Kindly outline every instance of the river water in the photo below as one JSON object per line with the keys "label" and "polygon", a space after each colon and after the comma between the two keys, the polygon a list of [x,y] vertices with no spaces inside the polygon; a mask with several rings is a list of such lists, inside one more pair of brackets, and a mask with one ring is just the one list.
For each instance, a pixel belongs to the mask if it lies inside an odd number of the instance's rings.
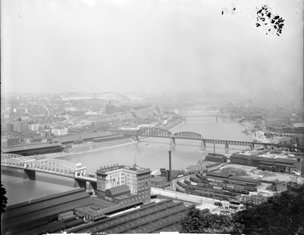
{"label": "river water", "polygon": [[[172,146],[169,139],[155,138],[146,138],[139,141],[141,142],[135,142],[130,139],[130,143],[119,144],[115,147],[106,147],[89,153],[71,154],[61,157],[66,160],[71,161],[76,163],[81,162],[87,169],[87,174],[95,174],[96,170],[103,166],[119,163],[120,164],[132,165],[135,163],[140,166],[149,168],[153,170],[161,168],[168,168],[168,151],[172,149],[172,169],[184,169],[190,165],[194,165],[207,154],[205,152],[212,152],[224,154],[225,150],[223,145],[207,145],[206,151],[202,151],[200,145],[200,141],[192,140],[176,140],[176,145]],[[9,172],[9,173],[4,172],[2,180],[8,192],[8,201],[10,205],[19,202],[33,199],[42,196],[65,191],[70,189],[74,186],[72,180],[61,180],[56,177],[51,177],[38,173],[36,181],[25,180],[20,177],[22,173],[17,174]],[[215,117],[189,117],[182,123],[170,130],[173,133],[185,131],[197,132],[206,138],[249,141],[253,138],[243,133],[244,127],[239,123],[229,120],[218,118],[217,123]],[[216,110],[211,111],[200,107],[184,110],[182,113],[195,116],[217,114]],[[240,146],[229,146],[229,153],[240,151],[245,148]]]}

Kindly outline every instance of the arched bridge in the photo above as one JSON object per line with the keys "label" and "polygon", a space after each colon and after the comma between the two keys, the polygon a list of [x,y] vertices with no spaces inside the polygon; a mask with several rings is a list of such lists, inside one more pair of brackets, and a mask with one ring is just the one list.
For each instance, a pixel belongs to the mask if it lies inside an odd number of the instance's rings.
{"label": "arched bridge", "polygon": [[203,138],[201,134],[193,132],[178,132],[174,134],[173,134],[172,138],[179,139],[187,139],[202,140]]}
{"label": "arched bridge", "polygon": [[35,179],[35,172],[41,172],[68,177],[71,178],[75,178],[83,176],[86,172],[86,168],[81,165],[81,163],[77,163],[77,164],[63,160],[59,159],[49,159],[42,157],[37,156],[35,157],[25,157],[20,155],[14,154],[1,154],[1,166],[4,166],[14,168],[24,169],[25,175],[26,176],[31,179]]}
{"label": "arched bridge", "polygon": [[154,137],[166,138],[170,138],[172,137],[172,133],[169,131],[165,129],[157,128],[142,128],[138,130],[137,135],[138,136],[142,136],[149,137],[153,136]]}
{"label": "arched bridge", "polygon": [[141,136],[147,137],[166,138],[171,139],[174,145],[176,139],[180,139],[197,140],[201,141],[201,146],[204,150],[206,148],[206,144],[214,144],[212,145],[219,144],[224,145],[228,153],[229,145],[246,146],[250,147],[252,150],[256,146],[264,146],[265,148],[269,147],[276,148],[287,148],[290,150],[298,150],[304,152],[304,146],[295,146],[278,144],[270,143],[261,143],[250,141],[227,140],[213,139],[208,139],[204,138],[201,134],[194,132],[181,132],[173,133],[168,130],[160,128],[143,128],[136,130],[137,129],[129,130],[116,130],[115,133],[123,135],[129,137],[135,137],[138,141]]}

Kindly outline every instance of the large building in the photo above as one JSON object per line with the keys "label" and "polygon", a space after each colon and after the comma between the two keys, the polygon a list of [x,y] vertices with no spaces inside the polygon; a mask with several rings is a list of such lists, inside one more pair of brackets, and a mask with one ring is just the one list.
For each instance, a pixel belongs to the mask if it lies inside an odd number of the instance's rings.
{"label": "large building", "polygon": [[[156,203],[155,202],[143,205],[139,208],[134,209],[118,215],[114,215],[108,218],[97,221],[92,223],[88,223],[83,225],[66,230],[67,234],[74,234],[78,233],[85,234],[97,234],[101,233],[106,234],[144,234],[153,233],[157,234],[161,232],[177,232],[181,230],[181,226],[180,221],[187,213],[187,207],[181,202],[177,202],[171,199],[169,200],[162,200]],[[112,208],[107,208],[102,211],[105,211]],[[126,205],[118,205],[118,207],[124,206]]]}
{"label": "large building", "polygon": [[[102,198],[105,198],[112,195],[114,192],[122,190],[122,185],[128,186],[129,190],[126,190],[124,186],[123,190],[125,193],[123,199],[120,194],[118,198],[113,198],[113,201],[116,201],[121,198],[125,202],[129,202],[135,200],[141,200],[144,202],[149,202],[151,194],[150,190],[151,186],[151,182],[150,169],[140,167],[136,165],[132,166],[118,165],[100,168],[96,173],[97,175],[97,195]],[[118,190],[108,190],[114,188]],[[127,194],[130,192],[130,195]]]}
{"label": "large building", "polygon": [[230,162],[233,164],[238,164],[243,165],[254,166],[258,168],[258,169],[274,171],[279,172],[283,172],[290,173],[294,171],[300,171],[301,166],[300,164],[301,156],[293,157],[286,157],[274,154],[268,154],[254,155],[238,153],[235,153],[230,156]]}

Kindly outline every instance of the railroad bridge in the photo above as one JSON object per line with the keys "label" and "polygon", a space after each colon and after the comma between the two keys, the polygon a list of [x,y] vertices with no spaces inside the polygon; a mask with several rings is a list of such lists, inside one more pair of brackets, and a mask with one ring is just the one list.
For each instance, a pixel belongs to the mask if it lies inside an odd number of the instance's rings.
{"label": "railroad bridge", "polygon": [[140,137],[145,137],[166,138],[171,139],[171,144],[175,145],[177,139],[181,139],[196,140],[200,141],[201,148],[204,150],[206,149],[206,144],[221,145],[225,145],[225,152],[228,153],[229,149],[229,145],[246,146],[250,147],[251,150],[258,146],[261,146],[265,148],[285,148],[290,150],[296,150],[304,152],[304,146],[296,146],[280,144],[268,143],[264,143],[248,141],[231,140],[211,139],[204,138],[201,134],[194,132],[189,132],[189,131],[173,133],[168,130],[160,128],[146,128],[142,128],[137,130],[113,130],[115,133],[123,135],[127,137],[134,137],[138,142]]}

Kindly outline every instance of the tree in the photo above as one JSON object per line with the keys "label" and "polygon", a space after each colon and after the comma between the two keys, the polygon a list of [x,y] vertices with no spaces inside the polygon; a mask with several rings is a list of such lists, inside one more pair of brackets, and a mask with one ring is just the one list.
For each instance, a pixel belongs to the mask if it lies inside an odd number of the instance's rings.
{"label": "tree", "polygon": [[181,232],[184,233],[229,233],[232,231],[233,227],[232,221],[230,216],[213,214],[208,213],[204,213],[194,207],[190,207],[192,208],[189,208],[187,213],[185,217],[183,218],[181,222],[182,228]]}
{"label": "tree", "polygon": [[5,210],[7,202],[7,197],[5,196],[6,192],[6,190],[2,184],[1,182],[1,216],[5,211]]}
{"label": "tree", "polygon": [[259,205],[247,205],[246,210],[238,212],[232,216],[204,213],[194,207],[189,208],[187,214],[181,221],[182,233],[219,233],[242,234],[249,234],[253,235],[264,234],[270,235],[291,234],[304,234],[304,185],[293,187],[286,191],[280,194],[270,198],[265,202]]}
{"label": "tree", "polygon": [[269,198],[267,202],[261,204],[256,206],[247,207],[247,209],[243,211],[236,213],[233,217],[233,222],[241,224],[243,227],[243,233],[248,234],[276,234],[274,235],[283,234],[302,234],[304,225],[304,184],[301,187],[283,192],[276,196]]}

